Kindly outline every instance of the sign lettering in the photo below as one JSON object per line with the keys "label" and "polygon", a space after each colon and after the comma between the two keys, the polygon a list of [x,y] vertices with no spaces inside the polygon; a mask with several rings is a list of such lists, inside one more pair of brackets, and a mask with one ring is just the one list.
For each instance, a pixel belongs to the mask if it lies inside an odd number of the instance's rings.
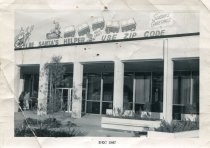
{"label": "sign lettering", "polygon": [[165,31],[166,30],[157,30],[155,31],[145,31],[144,33],[144,37],[149,37],[160,36],[164,35]]}

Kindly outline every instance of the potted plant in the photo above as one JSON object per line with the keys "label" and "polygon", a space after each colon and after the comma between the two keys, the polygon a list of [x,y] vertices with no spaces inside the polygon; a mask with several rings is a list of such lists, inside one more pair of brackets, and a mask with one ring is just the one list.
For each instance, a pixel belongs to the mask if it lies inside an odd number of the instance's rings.
{"label": "potted plant", "polygon": [[198,116],[197,105],[195,104],[187,104],[185,107],[185,113],[183,114],[181,114],[181,120],[188,120],[195,121],[195,120]]}

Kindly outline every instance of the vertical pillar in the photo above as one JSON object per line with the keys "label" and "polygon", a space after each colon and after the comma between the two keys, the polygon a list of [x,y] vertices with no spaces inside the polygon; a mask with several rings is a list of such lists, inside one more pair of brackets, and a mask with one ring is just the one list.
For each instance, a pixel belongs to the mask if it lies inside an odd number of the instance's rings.
{"label": "vertical pillar", "polygon": [[14,108],[14,112],[18,112],[19,104],[19,98],[22,91],[21,83],[20,68],[19,66],[15,66],[15,77],[14,82],[15,80],[14,86],[15,84],[15,88],[14,91],[15,89],[15,93]]}
{"label": "vertical pillar", "polygon": [[37,115],[46,115],[47,113],[47,104],[48,88],[48,77],[45,71],[44,67],[44,63],[42,63],[41,65],[40,63],[39,79],[39,84],[38,99],[38,106]]}
{"label": "vertical pillar", "polygon": [[72,104],[72,117],[77,118],[81,118],[82,106],[82,90],[83,74],[83,65],[81,63],[77,62],[75,62],[73,68],[74,66],[73,71],[73,87]]}
{"label": "vertical pillar", "polygon": [[114,66],[114,91],[113,104],[113,108],[114,110],[118,109],[123,110],[123,94],[124,78],[124,62],[123,64],[120,60],[116,60],[118,61],[115,61]]}
{"label": "vertical pillar", "polygon": [[[18,86],[18,90],[17,88],[18,92],[17,100],[18,102],[16,103],[19,103],[19,98],[22,93],[24,90],[24,82],[25,82],[23,78],[24,77],[20,75],[19,83]],[[19,105],[18,106],[19,108]]]}
{"label": "vertical pillar", "polygon": [[21,77],[19,81],[19,90],[17,91],[19,91],[18,95],[20,96],[21,94],[24,90],[24,82],[25,82],[23,78]]}
{"label": "vertical pillar", "polygon": [[168,40],[164,40],[163,52],[164,60],[164,82],[163,99],[163,115],[164,119],[168,122],[171,122],[172,120],[172,116],[173,100],[173,62],[171,58],[169,58],[168,49]]}

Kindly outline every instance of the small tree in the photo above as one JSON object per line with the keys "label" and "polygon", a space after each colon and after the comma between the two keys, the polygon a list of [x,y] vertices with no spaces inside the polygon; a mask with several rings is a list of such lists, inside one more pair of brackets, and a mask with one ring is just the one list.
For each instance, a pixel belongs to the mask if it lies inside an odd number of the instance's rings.
{"label": "small tree", "polygon": [[60,63],[62,58],[61,56],[53,56],[50,62],[51,63],[46,63],[44,67],[45,72],[48,78],[48,111],[50,112],[54,112],[59,110],[60,108],[61,101],[59,95],[56,91],[57,88],[63,84],[64,80],[63,76],[64,76],[65,71],[65,67]]}

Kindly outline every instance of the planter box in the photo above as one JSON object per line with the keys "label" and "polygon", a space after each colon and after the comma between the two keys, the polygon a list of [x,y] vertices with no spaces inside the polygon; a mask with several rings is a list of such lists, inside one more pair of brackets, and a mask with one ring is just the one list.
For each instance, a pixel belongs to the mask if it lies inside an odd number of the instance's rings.
{"label": "planter box", "polygon": [[[163,113],[153,112],[148,112],[142,111],[141,113],[141,117],[147,117],[148,116],[152,118],[153,119],[163,119]],[[128,116],[132,117],[134,114],[135,113],[131,110],[125,110],[123,116]],[[113,115],[113,110],[111,109],[106,109],[106,114],[109,115]]]}
{"label": "planter box", "polygon": [[199,131],[197,130],[194,130],[190,131],[186,131],[174,133],[161,132],[155,131],[148,131],[147,136],[149,138],[198,138],[199,136]]}
{"label": "planter box", "polygon": [[101,127],[104,128],[116,129],[125,130],[133,131],[137,131],[154,130],[152,129],[156,128],[160,126],[160,122],[161,122],[160,120],[156,121],[142,120],[127,119],[117,118],[106,117],[102,117],[101,123]]}
{"label": "planter box", "polygon": [[199,115],[195,114],[181,114],[181,120],[186,120],[195,121],[197,117],[198,119]]}
{"label": "planter box", "polygon": [[[134,115],[132,110],[125,110],[123,116],[130,116],[130,117]],[[113,115],[113,110],[111,109],[106,109],[106,115]],[[115,113],[116,115],[118,114],[116,113]]]}

